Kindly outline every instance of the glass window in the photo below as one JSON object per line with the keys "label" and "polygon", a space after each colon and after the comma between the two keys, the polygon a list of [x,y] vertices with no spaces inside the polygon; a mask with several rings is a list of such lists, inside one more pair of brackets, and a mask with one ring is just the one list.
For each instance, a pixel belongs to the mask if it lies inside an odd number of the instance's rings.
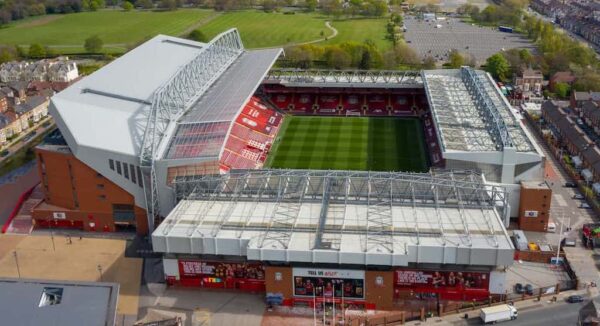
{"label": "glass window", "polygon": [[121,167],[121,163],[118,161],[116,161],[116,164],[117,172],[120,176],[122,174]]}
{"label": "glass window", "polygon": [[129,179],[129,170],[128,165],[127,163],[123,163],[123,169],[124,177],[127,179]]}
{"label": "glass window", "polygon": [[130,165],[130,166],[131,181],[136,184],[136,182],[135,166],[134,165]]}
{"label": "glass window", "polygon": [[109,159],[109,168],[114,171],[115,170],[114,161],[113,159]]}

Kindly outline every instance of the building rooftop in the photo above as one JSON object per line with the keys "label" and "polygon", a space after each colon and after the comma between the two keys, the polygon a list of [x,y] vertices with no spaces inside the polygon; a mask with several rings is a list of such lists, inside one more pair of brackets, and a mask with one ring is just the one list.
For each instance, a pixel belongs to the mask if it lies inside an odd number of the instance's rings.
{"label": "building rooftop", "polygon": [[206,176],[195,179],[181,179],[175,182],[179,197],[184,198],[152,234],[154,251],[168,253],[245,256],[248,260],[263,260],[274,261],[405,266],[410,263],[466,264],[495,266],[511,264],[513,248],[502,221],[505,215],[506,195],[504,188],[484,184],[481,176],[471,173],[440,172],[432,174],[378,173],[343,171],[276,170],[235,171],[221,176]]}
{"label": "building rooftop", "polygon": [[521,122],[516,119],[507,100],[501,93],[491,77],[486,72],[464,67],[460,69],[436,70],[423,70],[423,77],[425,88],[433,114],[439,128],[438,132],[442,147],[446,151],[466,151],[473,152],[478,151],[487,152],[500,151],[505,147],[514,147],[517,152],[532,152],[536,151],[530,140],[523,129]]}
{"label": "building rooftop", "polygon": [[77,326],[81,325],[98,326],[110,326],[115,325],[117,300],[119,291],[119,285],[115,283],[102,283],[16,279],[0,278],[0,314],[3,325],[46,325]]}

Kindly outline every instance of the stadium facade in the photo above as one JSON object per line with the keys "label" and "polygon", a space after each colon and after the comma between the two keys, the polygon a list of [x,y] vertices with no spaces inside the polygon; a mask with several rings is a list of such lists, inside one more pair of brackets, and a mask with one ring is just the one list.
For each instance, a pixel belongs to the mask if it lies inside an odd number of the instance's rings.
{"label": "stadium facade", "polygon": [[[282,49],[245,50],[235,28],[206,43],[159,35],[51,98],[50,111],[60,131],[36,149],[45,200],[32,210],[37,227],[72,227],[95,232],[135,227],[141,235],[151,233],[154,251],[164,253],[165,276],[170,283],[208,287],[262,290],[287,303],[303,302],[312,296],[345,296],[359,304],[389,308],[395,300],[420,292],[450,299],[473,299],[504,292],[504,268],[512,263],[513,247],[506,232],[509,218],[526,209],[520,202],[520,182],[542,180],[544,158],[488,74],[469,68],[415,72],[380,71],[367,72],[271,70]],[[421,119],[432,171],[425,173],[295,170],[262,169],[287,115],[410,117]]]}

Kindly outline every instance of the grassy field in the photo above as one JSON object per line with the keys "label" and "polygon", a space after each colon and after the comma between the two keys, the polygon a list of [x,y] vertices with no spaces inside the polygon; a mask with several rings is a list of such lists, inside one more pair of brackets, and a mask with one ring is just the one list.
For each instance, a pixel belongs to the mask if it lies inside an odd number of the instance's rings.
{"label": "grassy field", "polygon": [[0,29],[0,44],[14,44],[27,45],[33,43],[40,43],[44,45],[58,46],[60,51],[81,48],[86,38],[93,35],[99,35],[106,45],[134,43],[157,34],[179,35],[191,26],[216,13],[210,10],[188,9],[183,10],[164,12],[140,11],[133,11],[129,12],[106,10],[94,12],[87,12],[63,15],[49,15],[17,22]]}
{"label": "grassy field", "polygon": [[318,14],[300,13],[292,15],[286,15],[282,13],[267,13],[259,11],[241,11],[237,12],[231,12],[222,14],[199,28],[210,38],[230,28],[236,27],[240,32],[244,45],[249,48],[256,48],[278,46],[294,43],[310,41],[330,36],[333,32],[326,27],[324,18]]}
{"label": "grassy field", "polygon": [[[373,40],[383,51],[391,46],[391,42],[385,39],[386,18],[333,20],[318,13],[298,13],[291,15],[280,13],[268,13],[252,10],[220,13],[210,10],[188,9],[167,12],[106,10],[62,15],[50,15],[28,19],[10,24],[0,29],[0,44],[19,45],[28,45],[34,43],[50,46],[59,53],[82,53],[85,39],[93,35],[99,35],[105,43],[104,51],[109,52],[122,52],[130,45],[159,34],[178,36],[194,28],[199,28],[210,38],[234,26],[240,31],[244,44],[248,48],[256,48],[282,46],[330,38],[317,44],[336,44],[348,41],[362,42],[368,39]],[[330,39],[334,32],[325,25],[328,20],[339,32],[337,36]]]}
{"label": "grassy field", "polygon": [[427,170],[427,161],[420,122],[416,119],[372,118],[355,117],[307,117],[291,116],[286,118],[286,124],[283,128],[265,166],[277,168],[362,170],[385,171],[408,171],[421,172]]}
{"label": "grassy field", "polygon": [[362,42],[368,39],[373,40],[379,49],[384,50],[389,48],[392,46],[392,42],[385,38],[386,34],[386,30],[387,18],[377,18],[375,19],[355,19],[332,21],[331,25],[338,30],[338,35],[334,38],[318,44],[338,44],[344,42],[351,41]]}

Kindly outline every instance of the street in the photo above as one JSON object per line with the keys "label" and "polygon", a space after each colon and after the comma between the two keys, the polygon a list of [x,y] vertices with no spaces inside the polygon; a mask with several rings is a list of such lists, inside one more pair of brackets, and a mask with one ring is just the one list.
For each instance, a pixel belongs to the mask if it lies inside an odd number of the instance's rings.
{"label": "street", "polygon": [[[524,326],[549,325],[547,326],[556,325],[566,326],[571,325],[577,325],[579,309],[587,302],[571,304],[562,302],[552,304],[544,303],[539,303],[533,306],[518,309],[518,318],[510,322],[506,322],[507,325],[515,326],[522,325]],[[471,318],[467,321],[463,321],[453,322],[452,325],[460,326],[465,325],[481,325],[481,319],[477,318]],[[479,314],[476,311],[469,314]]]}
{"label": "street", "polygon": [[[48,118],[41,120],[35,128],[31,128],[23,131],[19,137],[14,140],[12,144],[4,149],[8,152],[4,157],[0,157],[0,165],[5,160],[9,159],[13,153],[17,152],[22,148],[26,146],[34,139],[38,136],[51,129],[55,128],[55,125],[52,119],[48,115]],[[25,137],[32,132],[35,132],[35,136],[28,139],[24,141]],[[48,121],[50,123],[44,123]]]}

